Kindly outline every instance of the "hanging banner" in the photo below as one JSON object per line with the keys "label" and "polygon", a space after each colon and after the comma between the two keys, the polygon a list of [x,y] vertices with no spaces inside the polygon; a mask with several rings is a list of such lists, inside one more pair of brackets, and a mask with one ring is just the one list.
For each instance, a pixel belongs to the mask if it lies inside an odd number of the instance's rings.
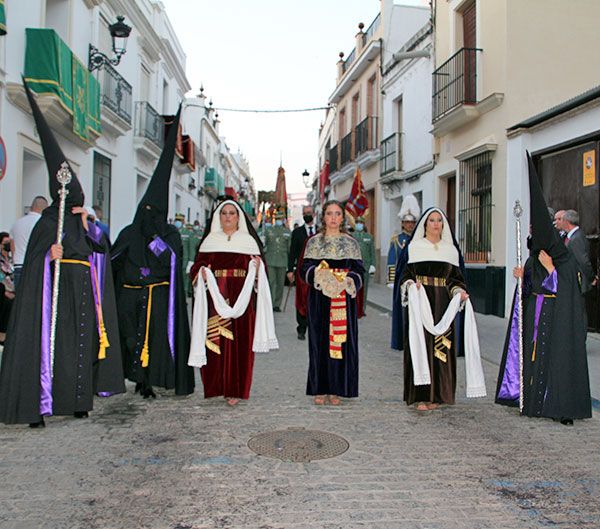
{"label": "hanging banner", "polygon": [[81,138],[87,141],[88,139],[87,115],[88,71],[86,67],[73,55],[72,65],[73,71],[73,132]]}
{"label": "hanging banner", "polygon": [[583,153],[583,187],[591,186],[595,185],[596,181],[596,171],[595,150],[591,150]]}
{"label": "hanging banner", "polygon": [[5,144],[2,138],[0,136],[0,181],[3,179],[6,173],[7,161],[7,153]]}

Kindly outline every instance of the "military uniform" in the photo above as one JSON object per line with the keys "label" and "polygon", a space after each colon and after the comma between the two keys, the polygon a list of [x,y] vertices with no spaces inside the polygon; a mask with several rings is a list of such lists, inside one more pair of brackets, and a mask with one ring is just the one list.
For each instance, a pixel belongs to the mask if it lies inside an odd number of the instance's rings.
{"label": "military uniform", "polygon": [[388,253],[387,270],[387,277],[386,281],[387,285],[393,285],[395,277],[396,265],[400,255],[406,246],[411,236],[411,235],[403,231],[402,233],[393,235],[391,239]]}
{"label": "military uniform", "polygon": [[183,248],[182,261],[182,270],[184,281],[184,289],[188,297],[191,297],[192,293],[192,288],[191,281],[187,272],[188,262],[194,262],[195,256],[195,251],[193,247],[193,240],[195,236],[195,232],[191,229],[189,225],[184,225],[180,230],[180,234]]}
{"label": "military uniform", "polygon": [[352,235],[359,245],[362,256],[363,265],[366,272],[363,279],[364,285],[364,303],[366,306],[369,280],[369,271],[370,267],[375,265],[375,254],[374,239],[372,235],[364,231],[355,231]]}
{"label": "military uniform", "polygon": [[272,297],[274,310],[278,311],[282,300],[289,255],[291,242],[291,232],[284,226],[273,226],[266,231],[265,249],[264,251],[268,268],[269,283]]}

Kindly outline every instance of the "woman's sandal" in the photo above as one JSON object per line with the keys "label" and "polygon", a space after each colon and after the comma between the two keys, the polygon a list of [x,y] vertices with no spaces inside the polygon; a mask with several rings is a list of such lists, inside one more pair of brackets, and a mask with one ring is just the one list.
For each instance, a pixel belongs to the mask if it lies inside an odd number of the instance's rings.
{"label": "woman's sandal", "polygon": [[324,396],[315,396],[314,399],[314,404],[317,405],[321,406],[325,404],[326,402],[326,397]]}
{"label": "woman's sandal", "polygon": [[430,409],[427,403],[421,402],[416,405],[416,410],[419,411],[430,411]]}
{"label": "woman's sandal", "polygon": [[329,403],[334,406],[338,406],[341,405],[341,399],[338,397],[334,395],[330,395],[329,398]]}
{"label": "woman's sandal", "polygon": [[429,411],[434,410],[439,408],[439,404],[437,403],[428,403],[427,406],[427,408]]}
{"label": "woman's sandal", "polygon": [[236,406],[239,402],[239,399],[235,398],[227,398],[227,404],[232,407]]}

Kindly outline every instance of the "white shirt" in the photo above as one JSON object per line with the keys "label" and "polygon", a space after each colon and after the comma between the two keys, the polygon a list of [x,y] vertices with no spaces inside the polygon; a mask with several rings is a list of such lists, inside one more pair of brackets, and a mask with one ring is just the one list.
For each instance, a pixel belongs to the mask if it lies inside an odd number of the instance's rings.
{"label": "white shirt", "polygon": [[316,233],[316,229],[314,225],[308,226],[310,225],[305,224],[305,226],[306,232],[309,237],[311,236],[311,231],[312,229],[312,234],[314,234]]}
{"label": "white shirt", "polygon": [[41,217],[41,213],[29,212],[29,213],[17,220],[13,225],[10,231],[10,235],[14,242],[15,250],[13,257],[13,261],[14,265],[23,265],[25,254],[28,242],[32,231],[35,225]]}
{"label": "white shirt", "polygon": [[574,228],[569,231],[566,235],[566,237],[569,241],[573,235],[579,228],[579,226],[575,226]]}

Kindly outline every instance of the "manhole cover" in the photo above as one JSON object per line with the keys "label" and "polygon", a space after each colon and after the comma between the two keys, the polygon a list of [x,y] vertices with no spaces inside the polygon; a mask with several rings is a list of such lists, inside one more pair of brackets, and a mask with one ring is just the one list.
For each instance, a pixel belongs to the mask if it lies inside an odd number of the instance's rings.
{"label": "manhole cover", "polygon": [[248,442],[248,447],[257,454],[280,459],[284,461],[299,462],[304,462],[335,457],[347,451],[349,444],[344,438],[331,433],[301,428],[288,428],[290,429],[261,433],[251,438]]}

